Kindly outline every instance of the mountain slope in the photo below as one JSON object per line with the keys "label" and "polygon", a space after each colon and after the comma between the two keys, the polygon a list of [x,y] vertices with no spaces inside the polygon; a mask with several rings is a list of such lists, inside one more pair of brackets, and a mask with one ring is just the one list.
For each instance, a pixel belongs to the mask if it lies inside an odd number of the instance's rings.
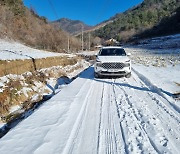
{"label": "mountain slope", "polygon": [[107,39],[114,38],[118,40],[119,41],[126,41],[133,36],[138,33],[142,32],[147,29],[149,29],[158,24],[164,17],[168,17],[172,16],[173,12],[180,6],[180,1],[178,0],[144,0],[144,2],[137,6],[123,13],[119,14],[112,18],[114,21],[111,23],[99,29],[94,32],[94,36],[97,36],[106,40]]}
{"label": "mountain slope", "polygon": [[[0,38],[8,38],[20,41],[36,48],[44,49],[53,51],[57,52],[64,52],[68,50],[67,43],[68,37],[67,33],[59,29],[58,30],[54,28],[54,26],[49,23],[45,17],[39,17],[35,12],[33,9],[27,9],[24,5],[22,0],[1,0],[0,3],[0,22]],[[70,37],[70,50],[77,51],[80,47],[80,42],[74,37]]]}
{"label": "mountain slope", "polygon": [[82,30],[82,28],[83,26],[83,30],[88,30],[92,28],[92,26],[89,26],[78,20],[73,20],[65,18],[61,18],[63,19],[60,19],[56,21],[53,22],[53,24],[54,24],[58,27],[67,32],[71,34],[76,34],[81,32]]}
{"label": "mountain slope", "polygon": [[174,12],[172,16],[163,18],[159,24],[154,26],[153,28],[143,31],[145,32],[140,33],[135,36],[136,39],[142,39],[150,37],[155,37],[165,35],[180,33],[180,6],[177,10],[176,8],[175,14]]}

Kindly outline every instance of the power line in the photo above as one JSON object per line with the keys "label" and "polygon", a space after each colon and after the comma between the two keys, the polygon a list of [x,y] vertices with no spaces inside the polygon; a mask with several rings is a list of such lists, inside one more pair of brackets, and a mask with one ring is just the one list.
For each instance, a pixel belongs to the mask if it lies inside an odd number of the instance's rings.
{"label": "power line", "polygon": [[67,50],[69,54],[70,48],[70,37],[68,33],[68,50]]}
{"label": "power line", "polygon": [[48,0],[48,1],[53,12],[56,18],[59,19],[58,15],[54,6],[52,2],[50,1],[52,0]]}

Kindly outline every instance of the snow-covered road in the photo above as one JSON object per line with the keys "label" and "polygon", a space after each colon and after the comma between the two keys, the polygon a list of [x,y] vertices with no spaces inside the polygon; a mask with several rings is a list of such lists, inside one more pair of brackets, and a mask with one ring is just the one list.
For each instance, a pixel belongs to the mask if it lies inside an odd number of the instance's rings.
{"label": "snow-covered road", "polygon": [[107,79],[94,79],[93,71],[94,67],[90,67],[71,83],[51,99],[45,103],[30,116],[21,122],[0,140],[0,154],[7,154],[11,153],[16,154],[32,154],[58,154],[62,153],[89,154],[93,154],[132,153],[172,153],[177,154],[180,150],[180,119],[179,114],[180,110],[173,99],[170,93],[155,86],[144,76],[135,70],[132,73],[132,77],[128,79],[127,78]]}

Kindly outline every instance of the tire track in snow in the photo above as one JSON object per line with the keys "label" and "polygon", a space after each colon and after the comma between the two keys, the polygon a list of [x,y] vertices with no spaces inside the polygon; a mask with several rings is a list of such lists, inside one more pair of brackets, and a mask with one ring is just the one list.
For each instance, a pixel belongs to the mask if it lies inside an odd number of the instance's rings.
{"label": "tire track in snow", "polygon": [[[153,96],[149,93],[148,93],[152,100],[152,102],[154,102],[158,105],[162,107],[159,108],[159,112],[156,110],[153,111],[157,117],[161,122],[161,126],[163,127],[163,132],[164,130],[166,138],[165,141],[166,139],[169,143],[171,141],[173,149],[176,149],[177,152],[180,150],[177,148],[180,143],[179,141],[179,144],[173,140],[179,140],[178,135],[180,138],[179,133],[180,135],[180,123],[178,119],[176,118],[173,117],[175,116],[170,115],[166,108],[163,108],[160,104],[161,101],[157,100],[159,99]],[[167,116],[163,116],[162,117],[163,113],[165,113],[169,114],[168,118]],[[172,126],[177,126],[177,128],[175,129],[172,128]],[[176,119],[176,123],[175,121]]]}
{"label": "tire track in snow", "polygon": [[[94,80],[93,79],[94,84],[93,85],[93,89],[89,96],[87,100],[87,106],[84,113],[83,118],[83,120],[79,130],[78,129],[78,134],[75,139],[74,142],[72,153],[76,154],[93,153],[98,153],[98,136],[100,137],[99,127],[101,126],[100,123],[101,106],[101,102],[103,103],[101,100],[103,96],[103,87],[104,83],[98,82],[97,82]],[[89,86],[91,85],[85,87],[88,88],[84,90],[84,97],[86,97],[88,90],[91,87]],[[85,99],[79,99],[79,101],[83,101]],[[91,82],[89,83],[90,84],[91,84]]]}
{"label": "tire track in snow", "polygon": [[[170,93],[166,91],[164,91],[164,90],[157,87],[148,80],[150,79],[148,79],[144,76],[134,69],[133,70],[133,71],[141,82],[141,86],[142,85],[148,86],[146,87],[152,92],[157,94],[163,98],[165,100],[166,100],[167,103],[163,105],[165,106],[169,108],[170,108],[171,111],[175,114],[176,114],[176,112],[180,113],[180,108],[167,99],[167,98],[164,94],[168,95],[170,97],[174,96]],[[172,111],[173,108],[175,112]]]}
{"label": "tire track in snow", "polygon": [[137,124],[139,128],[141,133],[144,134],[143,136],[148,139],[146,140],[149,141],[149,142],[154,149],[157,153],[161,153],[158,149],[154,142],[153,141],[148,135],[148,134],[144,128],[143,127],[142,125],[141,127],[142,119],[138,118],[137,114],[136,116],[137,111],[134,110],[137,110],[132,104],[128,97],[128,95],[124,89],[123,88],[119,88],[123,91],[126,101],[130,107],[129,109],[131,114],[133,114],[133,119],[134,117],[136,122],[137,120],[137,123],[135,124]]}
{"label": "tire track in snow", "polygon": [[112,99],[111,88],[110,91],[109,100],[110,100],[108,104],[107,105],[107,121],[109,125],[108,124],[108,129],[105,130],[106,134],[105,137],[106,135],[106,154],[108,154],[113,153],[114,145],[113,141],[115,141],[113,138],[114,130],[113,132],[112,125],[112,121],[113,123],[112,119],[111,110]]}
{"label": "tire track in snow", "polygon": [[[157,117],[161,122],[161,126],[162,126],[165,133],[167,137],[172,143],[172,145],[170,146],[175,147],[172,149],[176,149],[176,151],[180,150],[177,148],[180,143],[179,138],[180,140],[180,123],[179,116],[175,112],[175,110],[167,105],[168,101],[167,100],[162,98],[161,95],[155,94],[152,92],[147,92],[148,96],[150,97],[152,101],[150,101],[155,103],[151,104],[152,112],[156,115],[156,119]],[[141,86],[144,86],[144,80],[143,82],[141,78],[139,78]],[[172,130],[172,126],[177,126],[177,128],[173,129]],[[167,116],[164,115],[165,112]],[[137,77],[139,77],[138,74]],[[157,109],[155,110],[154,108],[155,108]],[[154,106],[153,108],[152,106]],[[160,97],[157,97],[158,96]]]}
{"label": "tire track in snow", "polygon": [[90,94],[92,93],[93,89],[94,82],[90,84],[90,87],[88,91],[82,106],[78,116],[75,122],[69,137],[66,143],[66,145],[62,153],[65,154],[67,154],[72,153],[75,142],[75,140],[77,137],[81,126],[84,119],[84,115],[86,110],[87,104],[88,101],[87,101],[91,95]]}
{"label": "tire track in snow", "polygon": [[114,98],[115,102],[114,103],[116,108],[116,112],[120,121],[119,120],[120,132],[121,133],[124,145],[124,152],[127,154],[129,153],[128,148],[127,142],[125,137],[125,133],[123,129],[121,117],[119,112],[117,98],[114,96],[116,96],[114,87],[114,83],[113,86],[113,90]]}
{"label": "tire track in snow", "polygon": [[112,86],[114,81],[110,80],[108,80],[106,81],[111,83],[112,84],[107,84],[105,81],[104,87],[105,85],[104,90],[102,102],[103,102],[102,107],[102,111],[101,116],[102,116],[101,120],[100,137],[99,149],[98,153],[102,154],[102,153],[106,154],[121,153],[125,153],[125,147],[121,131],[120,132],[119,118],[116,110],[117,110],[114,103],[114,99]]}
{"label": "tire track in snow", "polygon": [[102,119],[102,107],[103,103],[104,89],[104,85],[103,83],[103,87],[101,100],[100,111],[100,116],[99,114],[100,119],[99,122],[98,133],[97,146],[97,153],[99,153],[100,140],[101,130],[102,125],[101,127]]}
{"label": "tire track in snow", "polygon": [[106,140],[108,147],[107,147],[108,149],[107,154],[115,153],[116,152],[117,154],[117,146],[115,136],[115,132],[116,134],[114,127],[114,119],[113,121],[114,114],[111,112],[114,112],[113,107],[114,104],[113,103],[112,89],[112,85],[114,82],[113,80],[112,83],[110,87],[110,93],[109,98],[110,100],[107,106],[108,114],[108,119],[109,129],[107,130],[108,132],[109,133],[105,136],[107,136],[107,140]]}
{"label": "tire track in snow", "polygon": [[126,153],[132,153],[130,152],[140,153],[147,152],[147,149],[143,149],[143,144],[148,143],[150,147],[148,149],[150,153],[159,153],[158,149],[156,148],[149,138],[149,137],[146,132],[147,131],[144,131],[142,127],[139,123],[140,123],[133,111],[133,108],[131,104],[129,103],[128,96],[124,90],[119,86],[114,85],[113,87],[115,96],[115,100],[117,98],[118,94],[115,94],[120,91],[116,88],[117,86],[119,90],[120,88],[121,93],[123,93],[121,98],[118,103],[118,100],[116,100],[117,107],[117,111],[120,112],[124,112],[120,122],[122,133],[125,129],[127,131],[122,134],[125,142],[126,142]]}
{"label": "tire track in snow", "polygon": [[[165,98],[160,96],[162,95],[158,95],[158,92],[157,95],[160,97],[154,96],[157,94],[156,93],[154,94],[152,90],[152,92],[151,91],[147,92],[147,93],[151,99],[153,103],[154,102],[157,106],[157,108],[163,110],[160,112],[167,113],[170,118],[173,120],[170,120],[175,122],[176,125],[176,123],[180,124],[179,115],[176,111],[176,114],[175,111],[172,109],[174,108],[169,107],[166,102],[167,102],[167,100],[162,98]],[[146,86],[144,82],[140,77],[139,79],[139,76],[135,73],[137,76],[137,77],[133,76],[133,79],[138,83],[142,86],[140,87],[142,87]],[[139,82],[137,82],[137,79],[136,79],[138,76]]]}
{"label": "tire track in snow", "polygon": [[[101,107],[100,118],[101,116],[100,121],[100,125],[99,130],[100,134],[98,135],[99,137],[98,148],[99,146],[98,153],[102,154],[100,153],[104,153],[108,154],[111,153],[112,149],[111,129],[110,128],[111,123],[110,114],[110,109],[109,105],[110,106],[109,102],[107,102],[107,97],[109,101],[109,93],[107,96],[107,84],[105,84],[103,90],[103,95],[101,101],[101,105],[102,103]],[[105,125],[108,123],[109,125]],[[105,115],[106,113],[106,117]]]}
{"label": "tire track in snow", "polygon": [[[148,136],[149,138],[149,140],[156,150],[158,153],[159,149],[159,148],[162,150],[160,151],[166,150],[170,152],[171,151],[178,152],[178,148],[177,148],[179,143],[179,139],[176,138],[179,136],[179,131],[174,130],[168,131],[169,130],[173,127],[171,126],[177,126],[179,125],[176,120],[173,119],[168,121],[167,120],[169,116],[164,115],[166,112],[157,106],[153,106],[152,108],[153,103],[150,103],[154,101],[152,99],[149,95],[150,92],[145,92],[145,90],[140,96],[136,95],[141,93],[141,91],[134,92],[135,96],[134,95],[132,96],[128,96],[128,92],[131,95],[133,94],[131,89],[126,87],[123,87],[119,86],[124,92],[126,96],[126,98],[130,101],[128,101],[133,110],[135,117],[140,121],[140,127],[142,124],[142,127]],[[157,140],[155,144],[154,142],[154,138],[150,138],[152,137],[152,133],[146,128],[144,126],[150,127],[154,128],[156,133],[161,139],[159,139],[161,143],[161,145],[165,147],[163,150],[163,148],[159,147],[160,145],[157,147]],[[154,119],[155,124],[150,126],[151,122],[150,124],[148,120],[143,121],[144,115],[141,114],[140,116],[139,112],[142,110],[147,117],[146,118],[153,119]],[[144,92],[145,98],[147,98],[147,100],[151,99],[151,102],[147,103],[143,100],[141,100],[141,96],[142,98]],[[134,78],[134,76],[133,75],[133,79],[136,83],[136,84],[140,82],[138,78]],[[140,106],[139,110],[136,106],[140,103],[144,103]],[[161,127],[159,129],[158,125],[157,120],[158,118]],[[133,84],[131,80],[132,79],[129,79],[129,83]],[[133,100],[133,99],[134,98],[140,98],[137,100]],[[159,94],[158,97],[154,97],[158,99],[160,98]],[[147,108],[141,108],[145,106],[147,106]],[[145,112],[149,111],[149,115]],[[160,129],[162,130],[158,132],[156,131]],[[134,101],[132,103],[130,100],[132,100]],[[170,148],[170,151],[167,149]],[[150,94],[154,95],[153,93]],[[149,121],[152,122],[152,121],[153,120]],[[179,129],[179,127],[176,128]],[[169,145],[166,144],[169,143]]]}

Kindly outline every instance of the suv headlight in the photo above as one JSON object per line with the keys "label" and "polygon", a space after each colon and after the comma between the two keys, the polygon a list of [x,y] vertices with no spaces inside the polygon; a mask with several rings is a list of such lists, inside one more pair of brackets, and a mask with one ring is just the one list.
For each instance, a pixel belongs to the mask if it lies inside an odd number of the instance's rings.
{"label": "suv headlight", "polygon": [[97,58],[96,61],[96,66],[101,66],[102,63],[100,59]]}
{"label": "suv headlight", "polygon": [[126,60],[128,61],[125,61],[124,65],[126,66],[124,67],[129,67],[130,65],[131,60]]}

